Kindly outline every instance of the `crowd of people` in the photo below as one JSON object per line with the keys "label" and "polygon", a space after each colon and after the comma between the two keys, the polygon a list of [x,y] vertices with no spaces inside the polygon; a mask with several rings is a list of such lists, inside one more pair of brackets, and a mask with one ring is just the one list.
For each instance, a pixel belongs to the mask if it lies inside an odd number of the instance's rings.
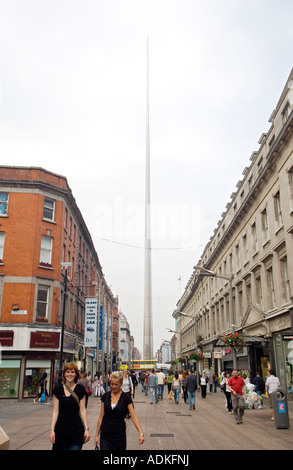
{"label": "crowd of people", "polygon": [[[268,394],[273,419],[272,393],[281,386],[279,380],[275,375],[274,371],[270,370],[265,382],[258,372],[251,383],[244,373],[241,378],[238,370],[233,370],[232,374],[223,371],[218,377],[209,370],[203,371],[199,374],[190,370],[181,372],[170,369],[166,375],[163,370],[139,371],[141,372],[124,370],[105,374],[97,372],[92,379],[91,373],[80,373],[75,363],[67,363],[63,369],[62,383],[56,383],[53,392],[53,409],[51,421],[50,438],[54,450],[81,450],[84,443],[90,441],[90,436],[87,418],[87,411],[88,397],[92,395],[101,399],[101,407],[94,439],[95,447],[104,450],[126,450],[126,428],[125,419],[131,418],[139,434],[139,444],[144,444],[144,435],[134,409],[133,401],[137,387],[141,385],[141,392],[150,397],[150,405],[156,404],[164,398],[164,390],[166,385],[169,400],[173,400],[177,406],[181,397],[191,410],[195,410],[196,398],[196,390],[200,391],[202,399],[206,398],[207,392],[216,393],[220,390],[225,393],[227,409],[229,413],[234,415],[237,424],[243,423],[243,419],[247,390],[254,388],[256,394],[260,396],[264,393]],[[46,392],[46,375],[40,387],[40,394]]]}

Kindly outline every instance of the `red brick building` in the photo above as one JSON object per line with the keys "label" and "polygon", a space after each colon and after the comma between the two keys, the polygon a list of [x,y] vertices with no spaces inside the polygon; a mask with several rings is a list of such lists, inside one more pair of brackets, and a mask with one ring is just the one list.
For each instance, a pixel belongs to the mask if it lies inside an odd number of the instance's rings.
{"label": "red brick building", "polygon": [[[45,370],[48,374],[51,392],[56,373],[59,368],[62,317],[64,311],[64,337],[63,348],[65,361],[76,360],[82,370],[94,372],[99,369],[112,368],[112,362],[116,362],[118,347],[118,300],[107,285],[92,239],[67,182],[66,178],[40,168],[16,167],[0,166],[0,398],[35,396],[38,388],[38,381]],[[94,347],[85,347],[86,320],[85,315],[85,298],[96,298],[97,314],[101,323],[97,322],[96,330],[100,337],[101,352]],[[64,262],[72,264],[67,268],[67,293],[64,297],[64,276],[66,267],[62,266]],[[108,325],[108,334],[102,331],[101,324]],[[65,297],[65,309],[62,308]]]}

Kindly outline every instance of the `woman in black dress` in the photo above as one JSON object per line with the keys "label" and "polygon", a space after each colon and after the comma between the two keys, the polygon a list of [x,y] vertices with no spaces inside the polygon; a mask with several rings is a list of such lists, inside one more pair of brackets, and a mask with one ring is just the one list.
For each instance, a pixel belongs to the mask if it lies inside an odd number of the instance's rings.
{"label": "woman in black dress", "polygon": [[126,450],[126,431],[125,418],[128,412],[129,412],[133,422],[139,433],[139,444],[144,444],[144,437],[137,417],[135,413],[131,397],[128,393],[123,392],[121,389],[123,381],[123,376],[122,372],[113,372],[111,375],[111,391],[105,393],[101,399],[101,410],[97,425],[95,440],[95,445],[100,446],[100,450]]}
{"label": "woman in black dress", "polygon": [[53,391],[53,409],[50,433],[50,440],[53,445],[53,450],[81,450],[83,444],[89,441],[90,437],[85,404],[85,397],[86,391],[83,385],[77,383],[79,376],[79,372],[75,363],[67,363],[64,368],[63,373],[63,383],[56,386]]}

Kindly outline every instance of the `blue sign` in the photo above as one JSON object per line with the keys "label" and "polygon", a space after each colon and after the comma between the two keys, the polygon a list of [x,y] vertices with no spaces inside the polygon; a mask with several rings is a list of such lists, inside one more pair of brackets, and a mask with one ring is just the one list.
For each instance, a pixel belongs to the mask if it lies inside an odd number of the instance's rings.
{"label": "blue sign", "polygon": [[99,350],[102,351],[102,347],[103,331],[103,306],[100,306],[100,311],[99,328]]}
{"label": "blue sign", "polygon": [[278,409],[279,413],[286,413],[286,408],[285,403],[278,403]]}

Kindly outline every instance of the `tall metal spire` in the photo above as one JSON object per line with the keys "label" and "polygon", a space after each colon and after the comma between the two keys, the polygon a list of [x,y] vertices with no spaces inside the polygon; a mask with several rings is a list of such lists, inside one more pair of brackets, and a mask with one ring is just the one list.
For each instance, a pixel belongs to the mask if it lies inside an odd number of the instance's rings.
{"label": "tall metal spire", "polygon": [[149,123],[149,57],[148,36],[147,39],[147,79],[146,102],[146,156],[145,179],[145,269],[144,292],[144,326],[143,349],[143,359],[153,359],[153,333],[152,310],[152,297],[151,254],[151,211],[150,188],[150,146]]}

